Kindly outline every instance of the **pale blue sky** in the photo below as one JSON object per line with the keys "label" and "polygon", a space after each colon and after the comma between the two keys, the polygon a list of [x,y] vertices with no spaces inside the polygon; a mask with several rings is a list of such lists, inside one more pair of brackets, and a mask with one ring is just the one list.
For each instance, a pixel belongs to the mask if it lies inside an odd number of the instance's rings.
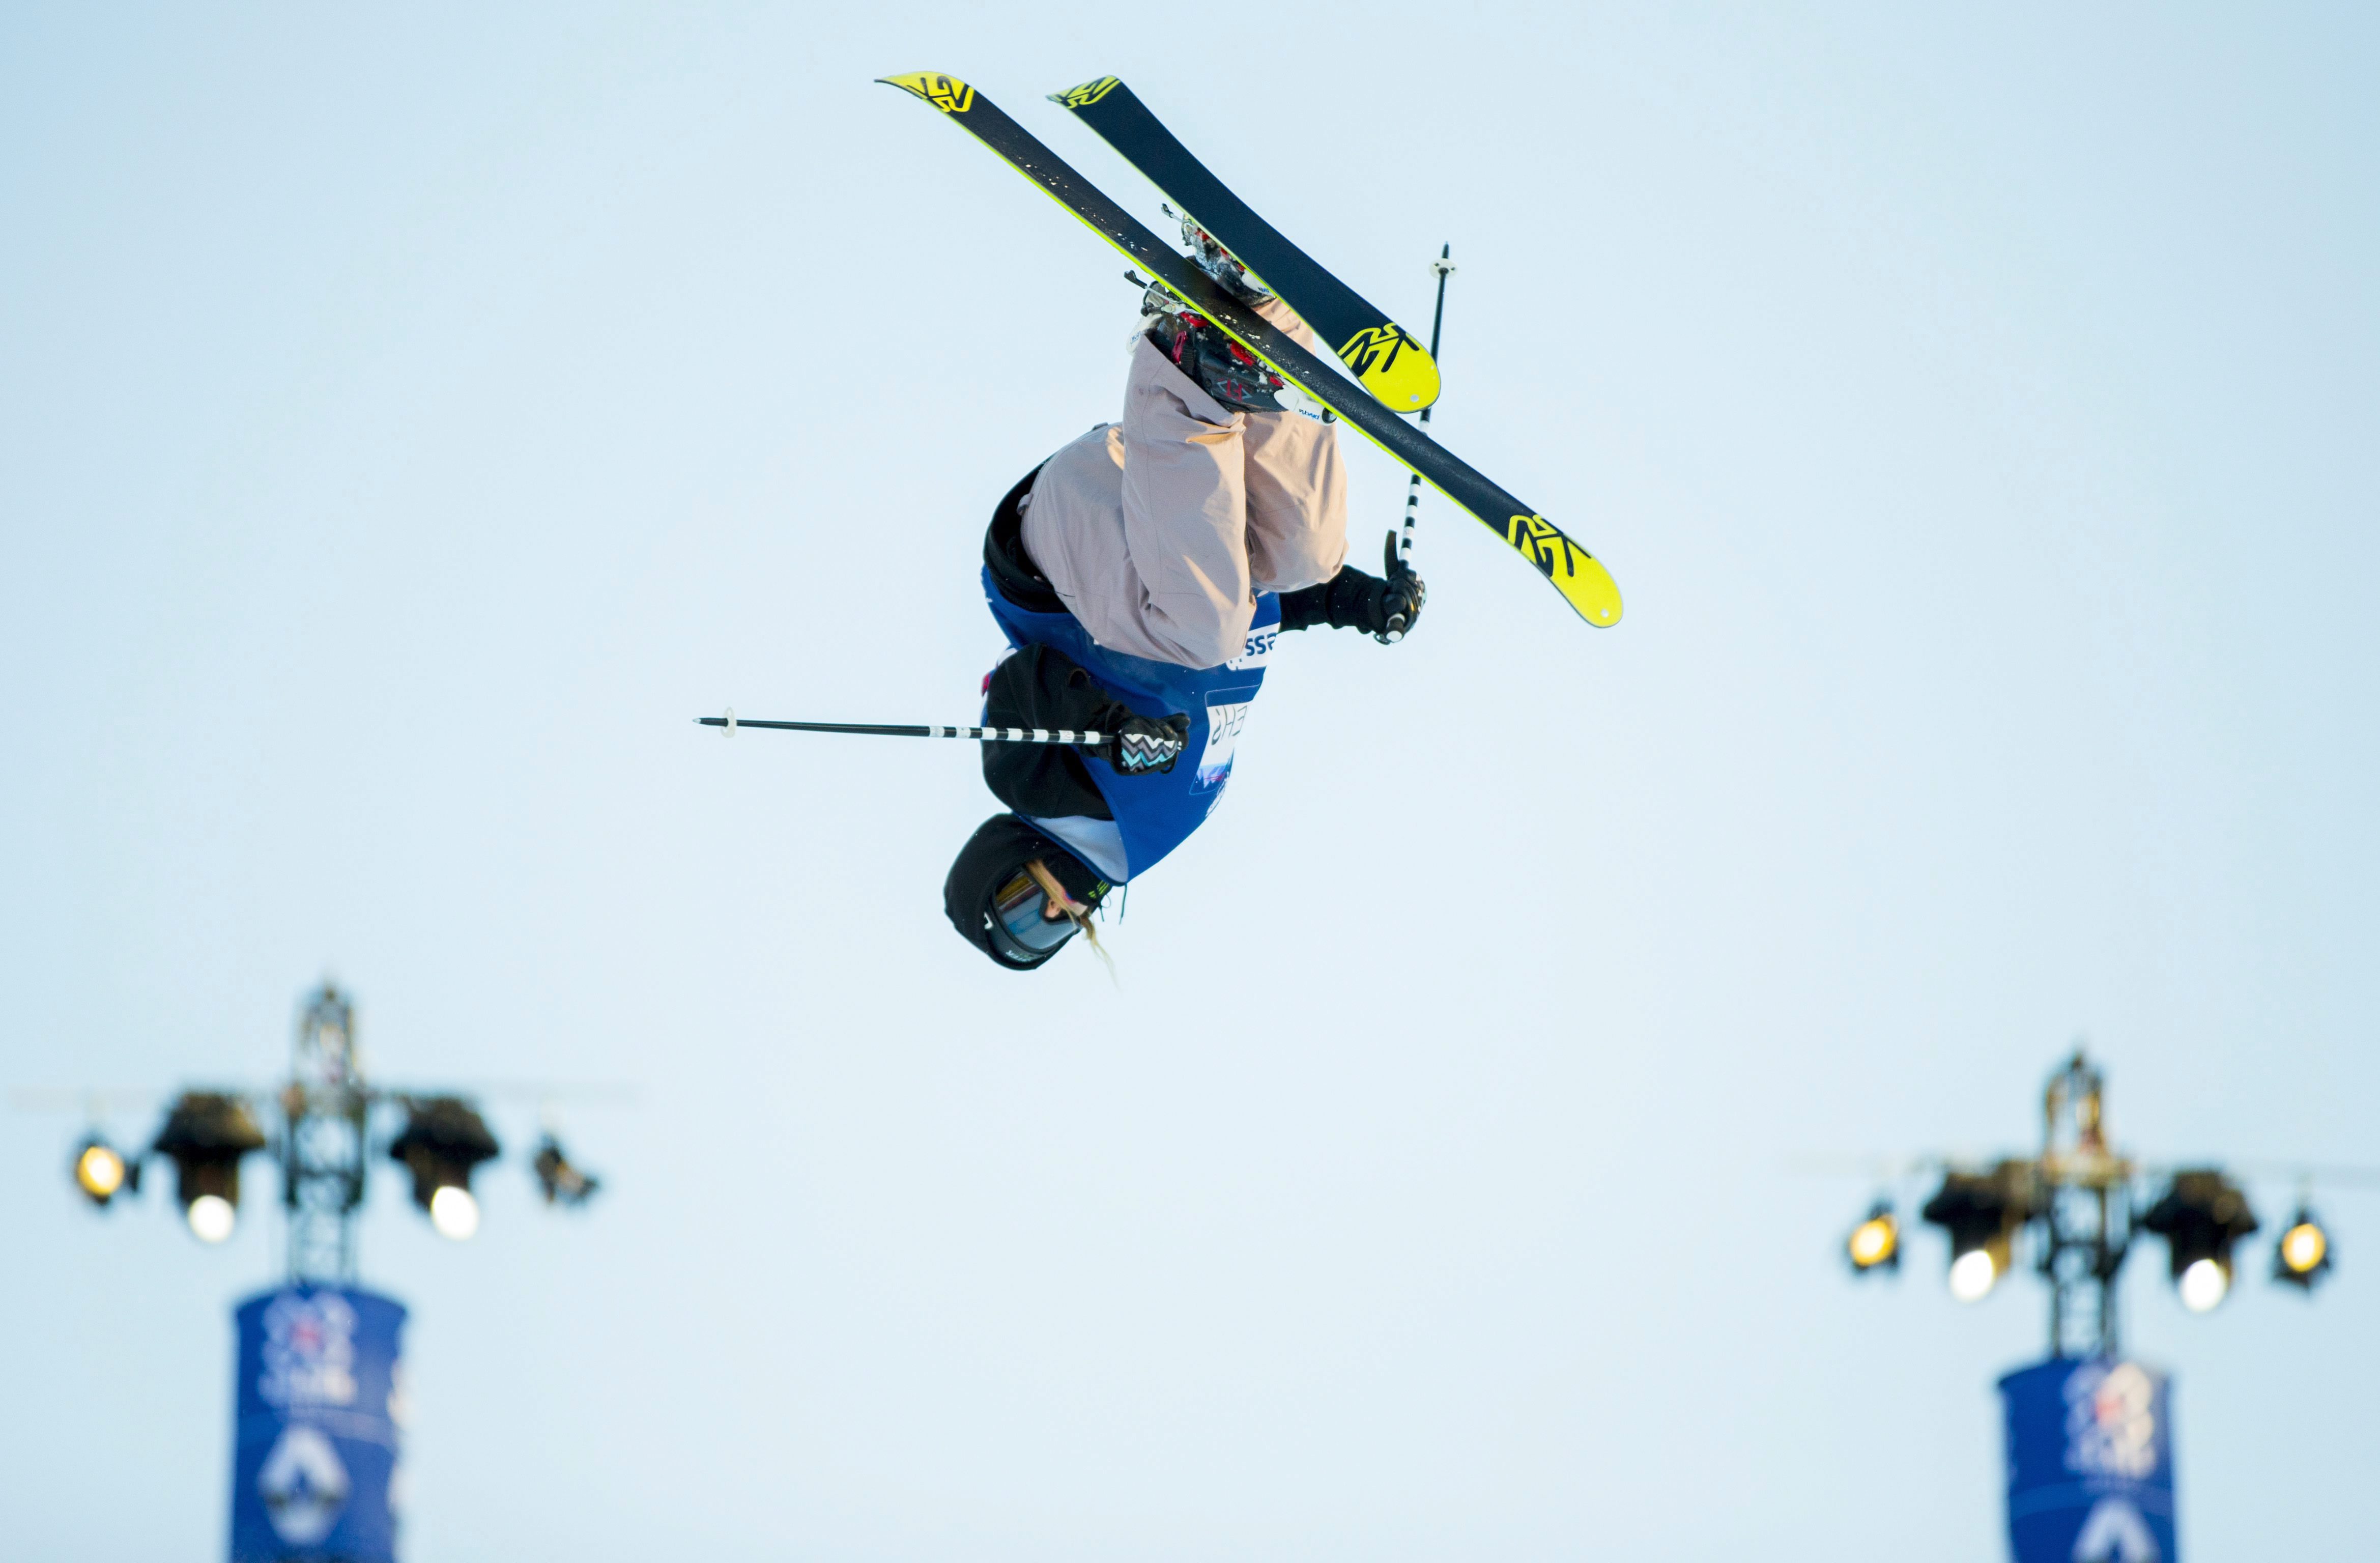
{"label": "pale blue sky", "polygon": [[[295,7],[14,7],[0,40],[0,1084],[261,1082],[282,1064],[298,995],[327,970],[353,987],[383,1079],[630,1081],[641,1103],[567,1120],[611,1190],[582,1219],[547,1216],[516,1163],[491,1169],[480,1238],[443,1244],[384,1179],[365,1228],[365,1276],[412,1304],[411,1558],[1938,1557],[2001,1557],[1994,1375],[2040,1349],[2037,1288],[1953,1305],[1929,1234],[1897,1286],[1854,1288],[1835,1254],[1869,1187],[1789,1173],[1793,1154],[2028,1145],[2042,1077],[2080,1032],[2109,1065],[2118,1139],[2146,1155],[2374,1161],[2380,440],[2380,31],[2362,8],[2044,7],[1918,20],[1902,8],[742,8],[416,6],[402,22]],[[1245,196],[1382,304],[1423,318],[1436,246],[1455,244],[1439,435],[1609,560],[1630,616],[1593,633],[1479,529],[1432,499],[1418,548],[1432,605],[1408,644],[1293,637],[1250,723],[1228,807],[1133,895],[1114,989],[1088,958],[1008,979],[942,923],[941,872],[989,803],[965,748],[698,733],[696,713],[964,721],[997,641],[973,577],[982,519],[1016,474],[1116,406],[1133,302],[1115,257],[945,122],[870,78],[921,67],[964,74],[1139,212],[1154,194],[1039,93],[1121,73]],[[272,1276],[269,1175],[225,1249],[200,1250],[156,1200],[94,1219],[60,1182],[72,1117],[1,1118],[0,1504],[11,1558],[214,1559],[224,1546],[231,1300]],[[2369,1540],[2370,1398],[2380,1377],[2380,1196],[2338,1191],[2338,1279],[2310,1304],[2253,1278],[2215,1316],[2185,1317],[2148,1252],[2127,1281],[2133,1341],[2175,1374],[2183,1545],[2196,1557],[2345,1555]],[[1359,558],[1399,513],[1402,473],[1355,449]]]}

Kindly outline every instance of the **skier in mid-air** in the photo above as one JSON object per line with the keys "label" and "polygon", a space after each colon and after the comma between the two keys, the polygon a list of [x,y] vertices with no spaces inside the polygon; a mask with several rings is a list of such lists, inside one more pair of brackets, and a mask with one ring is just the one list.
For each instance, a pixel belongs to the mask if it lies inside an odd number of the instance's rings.
{"label": "skier in mid-air", "polygon": [[[1354,628],[1390,643],[1411,630],[1427,596],[1423,582],[1388,547],[1384,579],[1345,566],[1346,482],[1331,423],[1284,407],[1284,383],[1213,324],[1154,286],[1144,298],[1121,417],[1068,444],[1021,480],[998,505],[985,540],[983,576],[990,608],[1012,646],[985,682],[985,725],[1114,734],[1098,748],[1007,742],[983,745],[985,781],[1008,811],[985,821],[961,850],[945,881],[945,910],[961,934],[1004,969],[1036,969],[1080,931],[1111,888],[1148,870],[1197,828],[1228,783],[1237,735],[1281,629]],[[1313,333],[1206,234],[1184,221],[1184,238],[1223,290],[1312,348]]]}

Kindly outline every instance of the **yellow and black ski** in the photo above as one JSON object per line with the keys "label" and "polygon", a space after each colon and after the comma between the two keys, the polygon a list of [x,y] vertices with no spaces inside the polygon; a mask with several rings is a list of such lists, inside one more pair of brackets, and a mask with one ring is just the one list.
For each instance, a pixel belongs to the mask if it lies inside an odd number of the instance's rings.
{"label": "yellow and black ski", "polygon": [[941,73],[923,72],[880,79],[931,104],[960,125],[1197,312],[1214,323],[1306,395],[1313,397],[1495,532],[1548,580],[1586,623],[1603,629],[1621,617],[1620,591],[1601,563],[1551,523],[1355,387],[1285,333],[1227,297],[1205,273],[1111,201],[970,85]]}
{"label": "yellow and black ski", "polygon": [[1225,187],[1119,79],[1110,75],[1049,96],[1089,126],[1187,215],[1303,317],[1374,397],[1393,411],[1416,414],[1434,403],[1439,392],[1439,374],[1431,355],[1416,338],[1312,259]]}

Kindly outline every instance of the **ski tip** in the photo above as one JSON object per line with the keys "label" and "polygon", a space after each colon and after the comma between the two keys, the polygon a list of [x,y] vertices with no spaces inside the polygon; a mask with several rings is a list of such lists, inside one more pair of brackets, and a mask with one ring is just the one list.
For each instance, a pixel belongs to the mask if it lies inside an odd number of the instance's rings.
{"label": "ski tip", "polygon": [[945,113],[965,114],[972,108],[975,97],[974,88],[959,79],[939,72],[915,72],[875,79],[881,84],[891,85],[909,92]]}
{"label": "ski tip", "polygon": [[1392,322],[1362,330],[1337,349],[1337,356],[1380,404],[1398,413],[1417,414],[1433,406],[1440,392],[1439,373],[1430,354],[1408,333]]}

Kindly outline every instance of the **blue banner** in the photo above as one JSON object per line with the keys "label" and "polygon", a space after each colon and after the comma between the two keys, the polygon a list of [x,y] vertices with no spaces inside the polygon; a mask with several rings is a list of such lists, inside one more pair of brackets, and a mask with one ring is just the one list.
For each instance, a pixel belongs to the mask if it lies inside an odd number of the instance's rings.
{"label": "blue banner", "polygon": [[359,1290],[300,1285],[253,1297],[237,1308],[238,1359],[230,1556],[233,1563],[395,1563],[395,1519],[391,1498],[402,1410],[396,1380],[404,1307],[393,1300]]}
{"label": "blue banner", "polygon": [[2167,1377],[2138,1363],[2106,1360],[2055,1359],[2006,1375],[1999,1382],[2006,1420],[2010,1547],[2016,1563],[2177,1563]]}

